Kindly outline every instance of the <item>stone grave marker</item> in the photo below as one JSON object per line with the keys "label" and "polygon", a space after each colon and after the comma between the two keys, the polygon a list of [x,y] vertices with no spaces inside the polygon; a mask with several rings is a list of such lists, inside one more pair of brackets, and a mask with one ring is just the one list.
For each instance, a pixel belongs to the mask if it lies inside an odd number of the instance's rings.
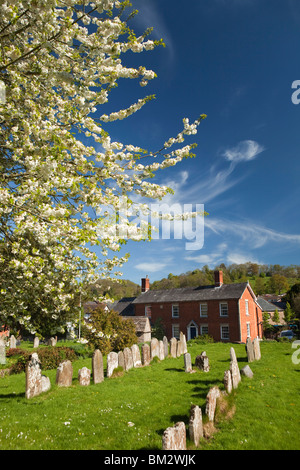
{"label": "stone grave marker", "polygon": [[34,338],[33,348],[38,348],[39,346],[39,338],[37,337]]}
{"label": "stone grave marker", "polygon": [[56,384],[59,386],[64,387],[68,387],[72,385],[73,369],[72,364],[70,360],[66,360],[59,364],[56,375]]}
{"label": "stone grave marker", "polygon": [[143,366],[147,366],[149,365],[151,361],[150,348],[149,344],[145,344],[147,343],[143,344],[141,349],[142,357],[142,364]]}
{"label": "stone grave marker", "polygon": [[254,351],[253,344],[250,337],[248,337],[246,343],[246,348],[248,360],[248,362],[253,362],[254,360]]}
{"label": "stone grave marker", "polygon": [[167,358],[169,353],[169,344],[166,336],[163,337],[164,353],[164,357]]}
{"label": "stone grave marker", "polygon": [[124,353],[123,351],[119,351],[118,354],[118,367],[122,367],[123,369],[124,371],[125,369],[125,364]]}
{"label": "stone grave marker", "polygon": [[200,438],[204,437],[203,436],[203,432],[202,413],[201,408],[197,405],[192,405],[190,411],[189,428],[189,436],[191,441],[197,446],[199,445]]}
{"label": "stone grave marker", "polygon": [[183,344],[181,340],[178,340],[177,342],[177,346],[176,357],[180,357],[183,353]]}
{"label": "stone grave marker", "polygon": [[232,386],[235,390],[237,388],[239,383],[241,380],[241,378],[238,364],[235,351],[233,347],[231,347],[230,350],[230,356],[231,360],[230,365],[230,370],[232,378]]}
{"label": "stone grave marker", "polygon": [[243,367],[240,372],[241,374],[242,375],[243,375],[249,378],[253,378],[253,373],[249,365],[247,365]]}
{"label": "stone grave marker", "polygon": [[259,360],[261,359],[260,342],[258,338],[255,338],[253,341],[253,346],[254,358],[255,360]]}
{"label": "stone grave marker", "polygon": [[124,356],[125,367],[125,371],[127,371],[133,367],[133,361],[132,352],[130,348],[126,347],[123,352]]}
{"label": "stone grave marker", "polygon": [[165,358],[164,348],[164,344],[162,340],[159,340],[159,358],[160,360],[164,360]]}
{"label": "stone grave marker", "polygon": [[217,400],[221,395],[220,389],[216,386],[212,388],[211,388],[208,393],[206,399],[206,405],[205,412],[208,417],[209,421],[214,421],[215,412],[216,408]]}
{"label": "stone grave marker", "polygon": [[162,450],[186,450],[186,430],[184,422],[178,422],[172,427],[167,428],[164,432],[162,438]]}
{"label": "stone grave marker", "polygon": [[184,362],[185,368],[185,372],[189,373],[192,372],[193,369],[192,368],[191,356],[190,353],[185,353],[184,356]]}
{"label": "stone grave marker", "polygon": [[42,381],[41,364],[37,353],[33,353],[30,360],[26,366],[26,385],[25,398],[29,399],[40,394],[42,391]]}
{"label": "stone grave marker", "polygon": [[94,384],[100,383],[104,381],[104,375],[103,360],[103,356],[100,350],[96,349],[93,354],[92,359],[92,370],[93,380]]}
{"label": "stone grave marker", "polygon": [[232,379],[231,372],[230,370],[226,370],[224,373],[224,385],[226,392],[230,394],[232,391]]}
{"label": "stone grave marker", "polygon": [[141,359],[140,350],[138,345],[136,344],[135,344],[131,347],[133,362],[133,367],[140,367],[142,366]]}
{"label": "stone grave marker", "polygon": [[196,356],[195,362],[195,366],[199,368],[201,370],[205,372],[209,372],[210,369],[209,364],[209,360],[207,356],[205,351],[203,351],[200,355]]}
{"label": "stone grave marker", "polygon": [[91,370],[86,367],[82,367],[84,368],[79,369],[78,374],[78,380],[80,385],[83,386],[89,386],[90,384]]}
{"label": "stone grave marker", "polygon": [[4,339],[0,338],[0,364],[4,365],[5,363],[6,365],[6,344]]}
{"label": "stone grave marker", "polygon": [[159,342],[157,338],[152,338],[151,341],[150,345],[151,357],[151,361],[154,357],[158,357],[159,359]]}
{"label": "stone grave marker", "polygon": [[10,348],[16,348],[16,339],[14,335],[11,335],[10,338]]}
{"label": "stone grave marker", "polygon": [[186,354],[184,353],[188,352],[187,347],[186,336],[181,331],[180,333],[180,340],[182,344],[182,354]]}
{"label": "stone grave marker", "polygon": [[109,352],[107,356],[107,376],[109,379],[112,375],[115,368],[116,369],[118,366],[118,354],[115,352]]}
{"label": "stone grave marker", "polygon": [[174,336],[172,339],[171,337],[170,344],[170,353],[171,357],[176,358],[177,356],[177,340]]}

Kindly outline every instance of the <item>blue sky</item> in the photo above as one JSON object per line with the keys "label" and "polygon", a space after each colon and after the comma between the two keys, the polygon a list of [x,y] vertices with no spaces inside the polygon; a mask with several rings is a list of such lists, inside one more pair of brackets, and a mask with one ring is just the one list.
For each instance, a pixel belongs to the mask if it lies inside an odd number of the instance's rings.
{"label": "blue sky", "polygon": [[209,214],[204,220],[204,246],[196,251],[185,250],[186,240],[154,240],[150,242],[129,242],[125,250],[131,253],[130,259],[123,269],[124,278],[139,283],[141,277],[149,276],[151,281],[166,277],[169,273],[178,274],[208,265],[212,268],[221,263],[229,264],[250,261],[266,264],[300,264],[300,158],[300,106],[292,103],[292,83],[300,78],[299,46],[300,42],[300,2],[295,0],[192,0],[187,3],[171,0],[132,0],[133,7],[139,9],[139,14],[131,23],[139,33],[152,26],[154,30],[152,38],[163,38],[167,46],[151,52],[124,56],[125,63],[144,65],[154,70],[159,76],[143,89],[136,84],[121,82],[112,99],[121,108],[148,94],[156,94],[156,98],[133,116],[119,123],[112,123],[108,129],[113,138],[122,142],[139,145],[149,150],[158,150],[166,140],[181,131],[183,118],[188,117],[191,122],[204,112],[208,118],[200,125],[198,134],[188,141],[197,143],[196,157],[158,174],[157,181],[175,187],[174,201],[183,204],[202,204]]}

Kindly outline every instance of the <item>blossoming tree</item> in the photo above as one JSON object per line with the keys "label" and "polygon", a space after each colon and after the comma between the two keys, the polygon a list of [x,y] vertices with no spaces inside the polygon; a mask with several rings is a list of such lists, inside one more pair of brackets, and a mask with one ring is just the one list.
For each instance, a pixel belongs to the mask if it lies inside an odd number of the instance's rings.
{"label": "blossoming tree", "polygon": [[[0,268],[1,272],[0,317],[2,324],[14,326],[21,324],[34,333],[42,323],[51,321],[53,333],[61,331],[67,321],[74,297],[86,282],[117,273],[127,257],[116,256],[118,251],[127,238],[138,240],[145,238],[145,231],[127,218],[118,219],[121,201],[131,211],[135,195],[161,199],[170,189],[150,181],[157,170],[172,166],[191,155],[193,144],[184,145],[186,136],[196,134],[198,126],[204,115],[191,124],[184,118],[181,133],[162,144],[159,150],[150,152],[133,144],[112,141],[105,127],[105,123],[126,118],[142,108],[153,96],[141,98],[126,109],[114,110],[109,114],[101,113],[101,106],[108,102],[110,92],[121,78],[136,79],[143,88],[156,74],[143,66],[136,68],[127,67],[122,59],[127,51],[139,52],[152,50],[162,42],[149,39],[150,30],[137,37],[124,18],[129,1],[97,0],[91,3],[85,0],[2,0],[0,12],[0,80],[5,86],[5,99],[0,104]],[[135,210],[147,211],[150,207],[140,203]],[[95,256],[94,245],[100,246],[101,256]]]}

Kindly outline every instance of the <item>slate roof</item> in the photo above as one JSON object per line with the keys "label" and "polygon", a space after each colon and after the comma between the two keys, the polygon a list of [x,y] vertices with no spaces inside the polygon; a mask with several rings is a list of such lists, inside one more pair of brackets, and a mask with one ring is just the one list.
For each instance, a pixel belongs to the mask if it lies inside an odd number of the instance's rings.
{"label": "slate roof", "polygon": [[109,308],[117,312],[123,316],[134,316],[135,312],[134,313],[134,308],[132,304],[135,299],[135,297],[125,297],[120,300],[113,303]]}
{"label": "slate roof", "polygon": [[[276,308],[278,310],[284,310],[284,308],[283,303],[268,302],[268,301],[261,297],[257,297],[257,301],[261,307],[263,311],[268,312],[275,312]],[[276,305],[277,304],[279,305]]]}
{"label": "slate roof", "polygon": [[196,301],[201,301],[235,299],[239,299],[248,285],[247,281],[246,283],[228,284],[224,284],[220,287],[215,287],[214,285],[195,287],[176,288],[165,290],[150,290],[144,293],[143,293],[133,300],[132,304],[145,304],[169,302]]}

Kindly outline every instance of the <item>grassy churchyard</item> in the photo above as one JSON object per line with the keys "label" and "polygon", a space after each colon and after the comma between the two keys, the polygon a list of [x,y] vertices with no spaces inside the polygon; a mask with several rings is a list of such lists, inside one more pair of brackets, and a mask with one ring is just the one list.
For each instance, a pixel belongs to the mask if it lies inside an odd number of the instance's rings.
{"label": "grassy churchyard", "polygon": [[[162,361],[155,360],[147,367],[133,369],[115,378],[105,378],[103,383],[80,386],[77,378],[78,370],[85,366],[91,369],[91,358],[80,359],[73,362],[73,382],[70,388],[61,388],[55,385],[56,369],[43,371],[51,380],[51,390],[31,399],[25,399],[25,372],[0,378],[0,450],[38,449],[47,450],[61,449],[136,450],[140,449],[155,450],[162,448],[162,432],[179,421],[183,421],[188,425],[191,404],[200,405],[205,423],[205,400],[209,389],[217,384],[223,391],[223,377],[230,364],[230,346],[235,349],[240,369],[248,363],[245,345],[216,343],[199,344],[190,341],[188,348],[194,365],[195,357],[205,350],[210,361],[210,369],[208,373],[200,371],[190,374],[185,372],[183,355],[179,358],[168,358]],[[208,450],[253,449],[300,449],[300,367],[296,349],[292,348],[292,343],[261,342],[261,360],[249,364],[254,374],[252,379],[243,376],[238,388],[228,398],[225,412],[217,411],[216,422],[216,432],[208,439],[202,439],[198,448]],[[195,451],[195,446],[187,439],[187,448]]]}

